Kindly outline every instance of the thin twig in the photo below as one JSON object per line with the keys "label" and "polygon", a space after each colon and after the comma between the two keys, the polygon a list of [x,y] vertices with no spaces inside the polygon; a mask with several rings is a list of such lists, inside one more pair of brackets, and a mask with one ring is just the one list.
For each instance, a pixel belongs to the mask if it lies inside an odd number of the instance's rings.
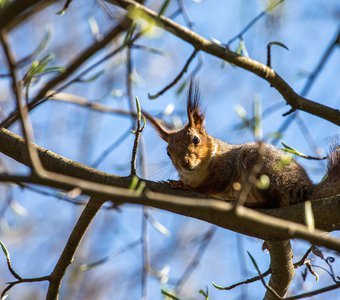
{"label": "thin twig", "polygon": [[297,295],[285,298],[283,299],[286,300],[293,300],[305,298],[320,294],[326,292],[336,289],[340,288],[340,283],[339,283],[329,286],[316,290],[309,292]]}
{"label": "thin twig", "polygon": [[163,94],[177,83],[187,71],[188,68],[190,64],[195,57],[199,50],[195,48],[191,55],[190,56],[187,60],[184,66],[178,75],[166,86],[161,90],[155,94],[151,95],[152,94],[148,94],[149,99],[155,99],[162,95]]}
{"label": "thin twig", "polygon": [[[235,288],[241,285],[250,283],[255,282],[261,279],[261,277],[259,276],[255,276],[253,277],[248,279],[234,284],[226,287],[218,287],[218,289],[223,290],[230,290]],[[294,268],[297,268],[305,264],[306,261],[308,256],[312,250],[313,245],[312,247],[309,248],[303,256],[298,262],[294,263]],[[273,271],[269,268],[267,271],[261,274],[262,278],[263,278],[271,274],[272,272]]]}
{"label": "thin twig", "polygon": [[269,291],[278,299],[282,299],[282,298],[271,286],[267,285],[263,278],[262,274],[259,269],[256,262],[249,252],[248,253],[248,254],[250,257],[255,268],[259,275],[261,282],[265,288]]}
{"label": "thin twig", "polygon": [[183,3],[183,0],[177,0],[177,3],[179,7],[179,11],[182,15],[184,20],[189,28],[192,29],[194,24],[193,23],[190,18]]}
{"label": "thin twig", "polygon": [[42,276],[44,277],[28,278],[22,278],[12,282],[8,282],[8,286],[5,288],[1,294],[1,299],[3,299],[8,291],[13,287],[18,284],[23,283],[30,283],[35,282],[48,281],[50,280],[50,276]]}
{"label": "thin twig", "polygon": [[117,114],[123,116],[136,118],[136,113],[134,112],[131,113],[130,111],[122,109],[117,109],[100,103],[95,101],[90,101],[86,99],[79,96],[68,93],[57,93],[52,95],[49,100],[53,100],[57,102],[63,102],[77,105],[94,110],[99,112],[106,113]]}
{"label": "thin twig", "polygon": [[140,135],[144,128],[145,124],[145,121],[142,127],[141,124],[141,120],[142,118],[140,104],[138,99],[136,96],[137,115],[137,127],[135,131],[134,130],[135,136],[132,152],[131,165],[130,176],[135,176],[136,174],[136,170],[137,154],[140,136]]}

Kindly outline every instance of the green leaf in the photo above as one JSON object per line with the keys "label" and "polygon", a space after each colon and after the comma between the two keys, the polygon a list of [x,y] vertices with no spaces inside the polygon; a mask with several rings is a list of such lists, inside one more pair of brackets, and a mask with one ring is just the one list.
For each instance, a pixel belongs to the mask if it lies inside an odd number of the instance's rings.
{"label": "green leaf", "polygon": [[248,250],[247,252],[254,266],[258,273],[258,274],[262,274],[261,273],[257,264],[254,258],[250,253]]}
{"label": "green leaf", "polygon": [[135,191],[137,195],[140,195],[144,190],[146,186],[146,185],[145,181],[139,181],[139,184],[136,190]]}
{"label": "green leaf", "polygon": [[224,290],[226,289],[222,286],[215,284],[217,283],[212,282],[212,284],[216,289],[220,290]]}
{"label": "green leaf", "polygon": [[5,255],[7,260],[10,260],[10,256],[8,251],[6,247],[2,241],[0,239],[0,244],[3,252]]}
{"label": "green leaf", "polygon": [[137,96],[135,96],[135,99],[137,111],[137,116],[138,120],[141,120],[141,109],[139,100]]}
{"label": "green leaf", "polygon": [[51,73],[52,72],[62,73],[66,70],[65,69],[64,67],[60,67],[56,66],[57,67],[50,67],[45,69],[41,74]]}
{"label": "green leaf", "polygon": [[164,5],[162,5],[157,17],[160,18],[165,12],[167,8],[170,3],[170,0],[165,0],[163,4]]}
{"label": "green leaf", "polygon": [[106,71],[102,70],[98,72],[88,78],[81,78],[76,81],[83,83],[87,83],[92,82],[96,80],[104,74],[105,72]]}
{"label": "green leaf", "polygon": [[161,56],[165,56],[165,52],[164,51],[159,49],[146,46],[142,45],[133,45],[133,48],[140,49],[144,50],[153,54],[159,55]]}
{"label": "green leaf", "polygon": [[246,48],[244,40],[241,38],[240,38],[238,47],[236,47],[238,48],[234,51],[238,54],[249,58],[249,54]]}
{"label": "green leaf", "polygon": [[314,216],[312,208],[312,205],[310,201],[306,201],[305,203],[304,201],[304,216],[306,225],[309,231],[314,231],[315,227],[315,223]]}
{"label": "green leaf", "polygon": [[138,185],[139,180],[138,176],[134,175],[132,178],[131,182],[128,188],[131,191],[135,191],[137,187],[137,183]]}
{"label": "green leaf", "polygon": [[289,48],[284,44],[280,42],[277,41],[273,41],[269,43],[270,46],[275,45],[276,45],[285,49],[288,51],[289,51]]}
{"label": "green leaf", "polygon": [[203,295],[205,298],[205,300],[209,300],[209,295],[208,288],[207,286],[205,291],[201,289],[200,288],[199,293]]}
{"label": "green leaf", "polygon": [[176,95],[178,95],[182,94],[182,93],[185,89],[188,83],[188,80],[184,80],[180,85],[176,91]]}
{"label": "green leaf", "polygon": [[168,298],[164,298],[166,299],[177,300],[181,300],[181,299],[173,295],[169,292],[163,289],[161,289],[161,293]]}
{"label": "green leaf", "polygon": [[285,147],[283,148],[282,149],[282,150],[288,153],[289,153],[302,157],[306,157],[306,155],[295,149],[287,145],[286,143],[282,142],[280,143]]}
{"label": "green leaf", "polygon": [[165,236],[170,236],[171,234],[169,230],[163,225],[151,214],[149,214],[149,220],[152,226],[159,232]]}
{"label": "green leaf", "polygon": [[132,36],[136,28],[136,26],[137,26],[135,21],[133,21],[124,39],[124,44],[126,45],[130,43]]}
{"label": "green leaf", "polygon": [[236,104],[234,108],[235,111],[239,118],[244,121],[245,120],[247,119],[248,121],[247,117],[247,113],[243,106],[239,105],[241,104]]}

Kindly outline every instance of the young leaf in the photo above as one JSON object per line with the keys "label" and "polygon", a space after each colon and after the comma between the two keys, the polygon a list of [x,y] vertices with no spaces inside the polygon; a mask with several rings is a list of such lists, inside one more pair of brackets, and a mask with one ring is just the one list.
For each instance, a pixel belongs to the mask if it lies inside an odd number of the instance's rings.
{"label": "young leaf", "polygon": [[208,288],[207,286],[205,291],[201,289],[200,288],[199,293],[203,295],[205,298],[205,300],[209,300],[209,295]]}
{"label": "young leaf", "polygon": [[242,55],[249,58],[249,54],[247,50],[243,39],[241,38],[240,38],[238,47],[237,48],[235,51],[237,54]]}
{"label": "young leaf", "polygon": [[261,273],[257,264],[257,263],[254,258],[250,253],[251,252],[247,251],[248,255],[250,258],[254,266],[258,273],[258,274],[262,274]]}
{"label": "young leaf", "polygon": [[88,78],[81,78],[77,80],[77,82],[86,83],[92,82],[96,80],[104,74],[105,72],[106,71],[102,70],[98,72]]}
{"label": "young leaf", "polygon": [[276,45],[285,49],[288,51],[289,51],[289,48],[284,44],[280,42],[277,41],[273,41],[269,43],[270,46],[275,45]]}
{"label": "young leaf", "polygon": [[226,289],[222,286],[215,284],[217,283],[212,282],[212,284],[216,289],[220,290],[224,290]]}
{"label": "young leaf", "polygon": [[159,232],[165,236],[167,236],[167,237],[171,235],[170,231],[163,225],[151,214],[150,213],[148,219],[153,227]]}
{"label": "young leaf", "polygon": [[173,295],[169,292],[163,289],[161,289],[161,293],[165,296],[167,297],[165,299],[177,300],[181,300],[181,299]]}
{"label": "young leaf", "polygon": [[0,244],[3,252],[5,255],[7,260],[10,260],[10,256],[8,251],[6,247],[2,241],[0,239]]}
{"label": "young leaf", "polygon": [[188,80],[184,80],[180,85],[176,91],[176,95],[178,95],[182,94],[182,93],[185,89],[189,81]]}
{"label": "young leaf", "polygon": [[137,187],[137,183],[138,185],[139,180],[138,176],[134,175],[132,178],[131,182],[128,188],[131,191],[135,191]]}
{"label": "young leaf", "polygon": [[299,154],[301,155],[302,153],[296,150],[285,143],[286,142],[281,142],[281,144],[286,148],[282,148],[283,151],[299,155]]}

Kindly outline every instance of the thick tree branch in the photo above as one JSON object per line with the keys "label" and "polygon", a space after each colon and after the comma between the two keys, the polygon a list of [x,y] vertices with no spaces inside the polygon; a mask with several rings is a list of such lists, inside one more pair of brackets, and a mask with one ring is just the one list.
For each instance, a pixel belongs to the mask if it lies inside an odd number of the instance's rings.
{"label": "thick tree branch", "polygon": [[263,64],[249,58],[240,55],[206,39],[192,31],[163,16],[159,17],[157,13],[131,0],[105,0],[123,8],[128,9],[132,8],[141,10],[144,14],[140,14],[141,17],[150,18],[159,26],[183,40],[191,44],[197,49],[203,51],[249,71],[268,81],[283,97],[292,108],[304,111],[329,121],[340,126],[340,111],[310,100],[300,96],[272,69]]}
{"label": "thick tree branch", "polygon": [[[267,246],[270,254],[271,262],[270,267],[272,274],[269,282],[269,286],[274,290],[282,297],[286,294],[294,275],[295,270],[294,269],[293,259],[293,255],[289,239],[282,241],[267,241]],[[264,300],[277,300],[277,297],[268,289],[265,295]]]}
{"label": "thick tree branch", "polygon": [[[321,245],[340,252],[340,240],[327,236],[318,230],[311,232],[305,226],[297,224],[304,222],[304,204],[277,209],[254,210],[240,207],[236,212],[232,204],[214,199],[204,199],[202,195],[190,192],[178,190],[172,190],[167,184],[146,181],[149,190],[142,194],[127,192],[126,188],[130,183],[130,178],[111,175],[88,167],[58,155],[46,149],[36,146],[44,169],[58,173],[62,173],[56,178],[19,177],[2,175],[0,180],[16,182],[20,181],[54,187],[66,190],[78,187],[86,194],[98,196],[121,203],[141,204],[151,206],[183,215],[203,220],[212,224],[244,234],[268,240],[295,238],[305,239],[316,245]],[[340,196],[313,201],[313,209],[316,228],[327,231],[340,230]],[[0,151],[25,165],[29,162],[23,139],[5,129],[0,129]],[[288,222],[275,217],[291,221],[296,223]]]}

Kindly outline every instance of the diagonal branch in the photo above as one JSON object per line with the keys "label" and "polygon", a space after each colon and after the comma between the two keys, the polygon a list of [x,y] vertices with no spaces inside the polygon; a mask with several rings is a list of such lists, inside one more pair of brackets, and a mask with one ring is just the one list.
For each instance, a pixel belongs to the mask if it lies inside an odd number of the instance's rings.
{"label": "diagonal branch", "polygon": [[0,11],[0,29],[2,29],[8,26],[14,19],[18,18],[19,15],[25,12],[26,12],[40,2],[45,2],[41,0],[15,0],[17,1],[13,1]]}
{"label": "diagonal branch", "polygon": [[230,50],[210,41],[190,30],[163,16],[160,16],[155,12],[131,0],[105,0],[111,3],[115,4],[125,9],[134,8],[143,12],[140,16],[147,19],[151,19],[160,27],[192,45],[199,50],[203,51],[249,71],[268,81],[283,97],[292,108],[304,111],[329,121],[340,126],[340,111],[326,106],[303,97],[299,95],[272,69],[263,64],[249,58],[240,55]]}
{"label": "diagonal branch", "polygon": [[65,274],[67,268],[72,262],[74,258],[75,253],[83,237],[91,222],[97,213],[104,202],[106,202],[101,199],[97,199],[91,198],[85,207],[77,222],[72,231],[62,253],[49,278],[49,285],[46,300],[57,300],[58,298],[61,282]]}

